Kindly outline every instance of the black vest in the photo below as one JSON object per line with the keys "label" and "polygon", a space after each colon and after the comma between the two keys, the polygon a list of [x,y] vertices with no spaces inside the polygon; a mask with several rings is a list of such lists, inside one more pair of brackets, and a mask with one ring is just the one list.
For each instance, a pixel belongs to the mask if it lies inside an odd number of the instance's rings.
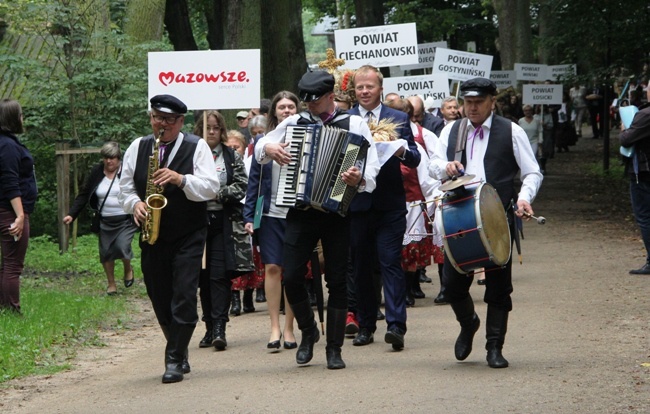
{"label": "black vest", "polygon": [[[494,114],[490,131],[488,144],[485,156],[483,160],[487,183],[491,184],[496,190],[505,208],[513,198],[516,200],[516,192],[514,183],[514,179],[519,169],[514,153],[512,139],[512,121]],[[461,122],[467,122],[467,119],[464,118],[453,124],[450,132],[447,150],[447,160],[454,160],[458,132]],[[463,165],[467,165],[466,156],[466,150],[463,150],[462,157],[460,161]]]}
{"label": "black vest", "polygon": [[[167,184],[164,189],[163,194],[167,199],[167,205],[161,212],[159,239],[163,241],[171,241],[180,239],[191,233],[207,226],[207,203],[190,201],[184,194],[183,190],[172,184]],[[134,173],[134,181],[137,193],[141,200],[145,200],[149,159],[153,150],[153,134],[142,138],[139,145],[136,167]],[[184,134],[183,140],[168,168],[180,174],[193,174],[194,156],[198,142],[202,138],[189,134]]]}

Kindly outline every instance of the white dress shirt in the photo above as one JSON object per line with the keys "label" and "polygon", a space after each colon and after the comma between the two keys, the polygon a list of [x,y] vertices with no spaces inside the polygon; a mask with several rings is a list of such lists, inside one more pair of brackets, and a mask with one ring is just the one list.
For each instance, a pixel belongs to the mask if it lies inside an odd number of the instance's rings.
{"label": "white dress shirt", "polygon": [[[211,200],[216,197],[220,187],[211,149],[204,139],[200,139],[193,155],[193,173],[184,175],[186,179],[186,184],[182,190],[188,200],[198,202]],[[137,193],[133,176],[136,166],[140,142],[142,137],[133,141],[125,153],[123,163],[123,169],[119,183],[120,187],[118,198],[124,209],[128,214],[132,214],[135,206],[141,200]],[[183,141],[184,134],[180,132],[168,160],[168,165],[171,163]]]}
{"label": "white dress shirt", "polygon": [[[455,122],[468,122],[468,139],[466,145],[466,164],[464,168],[465,173],[475,175],[477,181],[486,181],[486,177],[483,160],[487,149],[493,117],[493,114],[480,126],[483,130],[483,139],[476,138],[470,139],[476,130],[467,117],[458,121],[450,122],[442,131],[435,147],[434,154],[429,163],[429,174],[433,177],[439,179],[447,179],[446,166],[450,162],[447,157],[447,150],[450,131]],[[511,122],[512,132],[512,142],[515,159],[520,168],[520,177],[522,184],[517,200],[523,200],[532,203],[541,185],[543,178],[526,134],[519,125]]]}

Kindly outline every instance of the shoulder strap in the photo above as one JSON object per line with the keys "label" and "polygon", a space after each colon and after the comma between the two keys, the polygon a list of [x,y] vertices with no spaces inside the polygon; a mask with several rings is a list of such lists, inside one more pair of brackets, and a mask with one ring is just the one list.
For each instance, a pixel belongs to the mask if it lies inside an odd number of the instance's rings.
{"label": "shoulder strap", "polygon": [[456,141],[455,155],[454,160],[461,162],[462,154],[465,149],[467,140],[468,130],[467,121],[464,117],[459,120],[460,123],[458,133]]}
{"label": "shoulder strap", "polygon": [[110,193],[110,191],[112,187],[116,177],[117,177],[118,173],[116,172],[112,180],[108,190],[107,193],[107,194],[102,203],[98,211],[98,214],[100,214],[107,199]]}

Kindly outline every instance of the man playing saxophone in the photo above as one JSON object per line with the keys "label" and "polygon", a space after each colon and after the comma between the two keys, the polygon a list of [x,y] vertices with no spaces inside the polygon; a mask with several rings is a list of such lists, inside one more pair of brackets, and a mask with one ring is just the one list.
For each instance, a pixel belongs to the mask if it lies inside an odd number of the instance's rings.
{"label": "man playing saxophone", "polygon": [[[153,134],[135,139],[125,153],[118,197],[125,211],[133,214],[137,225],[143,226],[148,220],[148,211],[154,210],[144,201],[153,193],[158,198],[164,197],[167,201],[165,207],[153,213],[158,215],[155,220],[148,221],[146,240],[140,240],[142,272],[149,298],[166,340],[164,383],[182,382],[184,374],[190,373],[187,348],[198,319],[197,310],[197,290],[202,257],[207,231],[206,201],[215,198],[219,189],[219,181],[214,166],[211,150],[205,141],[194,135],[181,132],[187,107],[183,102],[171,95],[157,95],[150,99],[151,107],[150,118]],[[157,153],[157,159],[151,159],[152,155]]]}

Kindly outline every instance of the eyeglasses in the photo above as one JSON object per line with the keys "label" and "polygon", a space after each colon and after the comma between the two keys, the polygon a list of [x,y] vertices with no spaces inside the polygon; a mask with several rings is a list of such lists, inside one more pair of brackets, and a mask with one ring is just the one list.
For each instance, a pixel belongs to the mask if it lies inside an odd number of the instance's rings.
{"label": "eyeglasses", "polygon": [[182,115],[170,116],[153,115],[152,113],[152,117],[156,122],[170,124],[175,124],[177,121]]}

